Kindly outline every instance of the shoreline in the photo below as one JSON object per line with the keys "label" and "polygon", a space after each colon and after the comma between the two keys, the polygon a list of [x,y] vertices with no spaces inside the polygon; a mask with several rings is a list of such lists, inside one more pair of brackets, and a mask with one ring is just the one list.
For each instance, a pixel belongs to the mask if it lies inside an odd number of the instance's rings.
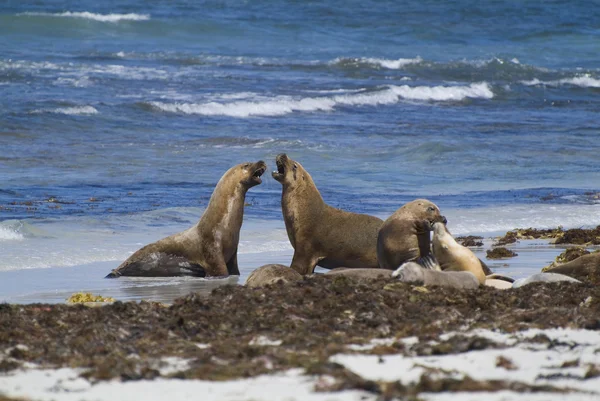
{"label": "shoreline", "polygon": [[[95,294],[114,298],[120,301],[152,301],[168,303],[191,292],[198,292],[206,296],[217,286],[229,284],[243,284],[253,270],[264,264],[277,263],[289,265],[294,251],[291,248],[287,250],[239,254],[240,268],[240,276],[226,278],[210,279],[187,277],[159,278],[146,278],[124,277],[116,279],[103,279],[119,262],[97,262],[75,266],[34,269],[26,269],[0,272],[0,302],[24,304],[33,303],[63,303],[75,292],[91,292]],[[510,276],[517,279],[541,272],[542,268],[548,265],[562,252],[573,245],[555,245],[544,239],[529,239],[506,245],[507,248],[517,253],[516,257],[499,259],[486,259],[486,251],[492,248],[494,237],[482,238],[483,246],[469,248],[491,268],[493,272]],[[314,273],[323,273],[328,270],[317,267]],[[600,249],[600,246],[588,246],[589,249]]]}

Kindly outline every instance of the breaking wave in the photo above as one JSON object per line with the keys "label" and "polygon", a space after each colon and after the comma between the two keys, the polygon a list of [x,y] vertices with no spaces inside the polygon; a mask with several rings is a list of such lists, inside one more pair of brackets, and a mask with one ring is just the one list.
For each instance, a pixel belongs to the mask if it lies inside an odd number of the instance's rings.
{"label": "breaking wave", "polygon": [[11,226],[0,225],[0,241],[13,240],[23,240],[24,236],[20,233],[13,227]]}
{"label": "breaking wave", "polygon": [[145,103],[154,109],[165,112],[214,116],[225,116],[243,118],[253,116],[279,116],[295,112],[331,111],[340,106],[371,106],[393,104],[402,100],[419,101],[462,101],[468,98],[492,99],[494,94],[488,83],[484,82],[463,86],[437,86],[431,87],[423,86],[411,87],[406,85],[398,86],[391,86],[379,91],[319,97],[311,97],[296,99],[289,96],[279,96],[271,99],[259,101],[238,101],[226,103],[213,102],[201,103],[177,103],[151,102]]}
{"label": "breaking wave", "polygon": [[36,110],[32,112],[33,114],[46,113],[60,114],[73,115],[91,115],[98,114],[98,110],[91,106],[78,106],[74,107],[68,107],[52,109],[40,110]]}
{"label": "breaking wave", "polygon": [[389,69],[399,69],[407,65],[413,64],[417,64],[423,62],[422,57],[410,58],[388,59],[372,58],[368,58],[364,57],[360,58],[344,58],[340,57],[333,60],[330,64],[344,66],[344,67],[361,65],[383,67]]}
{"label": "breaking wave", "polygon": [[37,16],[58,17],[79,18],[88,19],[101,22],[113,22],[113,23],[121,21],[142,21],[151,19],[149,14],[137,14],[133,13],[123,14],[100,14],[88,12],[74,12],[66,11],[68,12],[58,13],[34,12],[29,12],[18,14],[18,16]]}
{"label": "breaking wave", "polygon": [[571,85],[586,88],[600,88],[600,79],[593,78],[588,74],[567,78],[557,80],[543,81],[536,78],[528,81],[522,81],[523,84],[529,86],[540,86],[538,85],[551,86]]}

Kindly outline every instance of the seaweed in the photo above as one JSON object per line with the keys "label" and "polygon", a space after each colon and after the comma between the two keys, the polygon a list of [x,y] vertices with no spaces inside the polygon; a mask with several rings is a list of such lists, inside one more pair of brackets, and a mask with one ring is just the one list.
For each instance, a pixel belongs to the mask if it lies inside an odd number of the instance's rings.
{"label": "seaweed", "polygon": [[460,237],[456,237],[456,241],[463,246],[470,247],[479,247],[483,246],[483,242],[481,240],[484,238],[480,236],[462,236]]}
{"label": "seaweed", "polygon": [[519,255],[515,252],[504,247],[497,247],[486,251],[486,258],[489,259],[496,259],[509,258],[518,256]]}

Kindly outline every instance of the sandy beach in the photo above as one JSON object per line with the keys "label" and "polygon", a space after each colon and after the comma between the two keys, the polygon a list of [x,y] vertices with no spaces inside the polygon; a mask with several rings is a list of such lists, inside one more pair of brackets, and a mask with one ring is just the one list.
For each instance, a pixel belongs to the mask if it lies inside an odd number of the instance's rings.
{"label": "sandy beach", "polygon": [[195,293],[176,299],[171,306],[155,302],[118,302],[99,307],[59,304],[0,305],[2,348],[0,352],[0,388],[6,399],[57,400],[126,400],[137,394],[149,400],[169,398],[182,401],[192,394],[207,394],[207,399],[250,400],[329,400],[390,399],[412,397],[429,400],[443,400],[452,395],[465,399],[489,398],[496,400],[564,399],[571,400],[591,400],[599,397],[600,371],[596,356],[600,346],[598,310],[600,295],[598,285],[567,283],[531,284],[521,288],[506,290],[482,287],[477,290],[460,290],[438,287],[421,287],[385,280],[364,280],[316,275],[295,283],[255,289],[237,285],[221,286],[208,295]]}

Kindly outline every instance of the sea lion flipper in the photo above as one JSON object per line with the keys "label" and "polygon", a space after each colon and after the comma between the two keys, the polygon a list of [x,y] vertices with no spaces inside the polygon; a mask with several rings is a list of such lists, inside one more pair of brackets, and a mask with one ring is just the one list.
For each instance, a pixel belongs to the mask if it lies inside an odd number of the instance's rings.
{"label": "sea lion flipper", "polygon": [[296,249],[290,267],[302,275],[312,274],[319,260],[311,256],[311,252],[303,252]]}
{"label": "sea lion flipper", "polygon": [[237,259],[237,248],[234,254],[231,259],[227,262],[227,270],[229,275],[240,275]]}
{"label": "sea lion flipper", "polygon": [[122,265],[108,274],[105,278],[114,278],[122,276],[136,276],[140,277],[149,276],[159,277],[182,276],[187,276],[206,277],[206,270],[199,264],[190,260],[183,256],[170,254],[163,252],[154,252],[142,258]]}
{"label": "sea lion flipper", "polygon": [[439,263],[438,262],[435,257],[432,253],[430,253],[419,258],[418,258],[416,262],[422,267],[427,269],[440,271],[442,270]]}
{"label": "sea lion flipper", "polygon": [[[416,223],[417,236],[419,249],[419,258],[424,259],[427,263],[431,259],[435,260],[432,254],[431,247],[431,241],[430,237],[431,225],[428,220],[421,220]],[[423,264],[421,265],[427,268],[433,268]]]}
{"label": "sea lion flipper", "polygon": [[478,259],[481,264],[482,269],[484,273],[486,276],[491,275],[493,274],[492,270],[488,267],[486,263],[479,258]]}

